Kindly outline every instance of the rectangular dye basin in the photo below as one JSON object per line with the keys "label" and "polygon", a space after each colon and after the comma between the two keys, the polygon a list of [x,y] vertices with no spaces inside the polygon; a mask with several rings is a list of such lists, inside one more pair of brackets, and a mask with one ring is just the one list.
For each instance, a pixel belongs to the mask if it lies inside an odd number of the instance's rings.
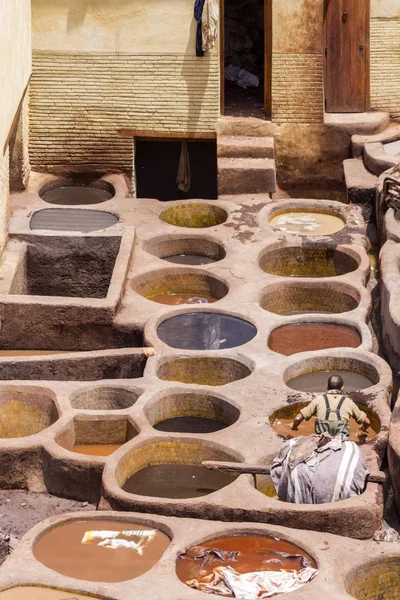
{"label": "rectangular dye basin", "polygon": [[[135,229],[128,226],[123,231],[110,235],[103,232],[89,235],[79,234],[58,236],[38,234],[20,235],[16,238],[10,238],[3,253],[0,265],[0,310],[2,310],[3,324],[10,329],[11,324],[21,324],[16,334],[23,328],[33,327],[37,331],[45,322],[48,327],[68,324],[70,327],[91,324],[111,324],[124,290],[135,239]],[[7,343],[7,347],[24,349],[25,345],[11,345]],[[64,349],[53,344],[49,349]]]}
{"label": "rectangular dye basin", "polygon": [[106,298],[117,256],[120,248],[121,238],[116,236],[110,237],[95,237],[67,238],[57,237],[38,238],[27,244],[15,273],[9,294],[16,295],[50,296],[63,297],[94,298]]}
{"label": "rectangular dye basin", "polygon": [[82,352],[74,354],[60,354],[51,356],[28,357],[9,357],[0,359],[0,380],[37,380],[60,381],[95,381],[105,379],[129,379],[142,377],[147,359],[148,351],[141,349],[112,350],[93,352]]}

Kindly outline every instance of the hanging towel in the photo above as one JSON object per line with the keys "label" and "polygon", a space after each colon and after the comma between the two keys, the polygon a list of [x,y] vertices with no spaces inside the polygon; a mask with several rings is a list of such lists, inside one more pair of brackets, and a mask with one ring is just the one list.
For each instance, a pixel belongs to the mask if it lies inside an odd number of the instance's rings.
{"label": "hanging towel", "polygon": [[202,31],[202,19],[203,11],[205,0],[195,0],[194,9],[194,16],[197,22],[196,43],[196,56],[200,57],[204,56],[204,52],[202,46],[203,42]]}
{"label": "hanging towel", "polygon": [[177,180],[178,188],[183,192],[187,192],[190,190],[191,182],[191,174],[190,161],[188,149],[186,140],[183,140],[181,147],[181,151],[179,165],[177,175]]}
{"label": "hanging towel", "polygon": [[218,5],[218,0],[205,0],[202,16],[202,49],[205,53],[209,53],[213,48],[218,37],[219,3]]}

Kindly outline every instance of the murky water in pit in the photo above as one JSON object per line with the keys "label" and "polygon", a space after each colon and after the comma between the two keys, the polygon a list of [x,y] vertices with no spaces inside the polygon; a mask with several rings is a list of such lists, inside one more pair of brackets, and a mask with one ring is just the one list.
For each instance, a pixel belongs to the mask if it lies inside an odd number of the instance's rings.
{"label": "murky water in pit", "polygon": [[0,599],[3,600],[91,600],[89,599],[96,600],[97,596],[92,596],[82,595],[72,591],[64,590],[59,590],[36,586],[20,586],[0,592]]}
{"label": "murky water in pit", "polygon": [[76,445],[71,448],[71,452],[72,451],[76,453],[89,455],[96,456],[109,456],[119,448],[120,448],[121,444],[91,444],[89,445]]}
{"label": "murky water in pit", "polygon": [[221,422],[216,420],[198,417],[175,417],[163,421],[153,426],[157,431],[187,433],[210,433],[218,431],[227,427],[227,425]]}
{"label": "murky water in pit", "polygon": [[176,264],[191,265],[200,265],[209,264],[217,261],[217,259],[209,257],[187,254],[181,254],[179,255],[174,255],[167,257],[163,258],[163,260]]}
{"label": "murky water in pit", "polygon": [[150,496],[162,498],[180,499],[201,497],[214,492],[233,482],[234,477],[221,472],[212,471],[200,466],[179,464],[161,464],[147,467],[137,472],[130,477],[123,486],[123,490],[130,493],[146,496]]}
{"label": "murky water in pit", "polygon": [[269,224],[274,228],[287,233],[295,233],[306,236],[321,236],[330,235],[339,231],[344,228],[345,222],[339,216],[317,212],[307,212],[289,211],[273,217]]}
{"label": "murky water in pit", "polygon": [[[191,580],[211,574],[216,567],[231,567],[241,574],[259,571],[300,571],[306,565],[316,567],[315,562],[309,554],[294,544],[275,538],[258,535],[238,535],[223,537],[207,541],[186,551],[184,555],[178,559],[176,570],[178,578],[185,583]],[[224,560],[212,554],[205,563],[203,550],[216,550],[224,552],[238,552],[234,560],[225,555]],[[194,558],[200,554],[201,558]]]}
{"label": "murky water in pit", "polygon": [[219,299],[212,296],[189,294],[165,294],[167,295],[152,296],[147,298],[158,303],[169,305],[194,304],[203,304],[214,303]]}
{"label": "murky water in pit", "polygon": [[[150,542],[142,536],[134,535],[132,531],[148,531],[154,529],[144,525],[126,521],[120,521],[109,519],[77,521],[58,526],[45,533],[38,541],[34,547],[33,552],[36,559],[47,567],[67,576],[83,580],[102,582],[118,582],[138,577],[153,567],[159,560],[170,543],[168,536],[157,530]],[[106,536],[94,538],[83,543],[84,536],[90,531],[104,532]],[[141,554],[131,546],[126,543],[140,543],[145,542]],[[117,540],[121,540],[125,546],[115,547],[105,547],[120,544]]]}
{"label": "murky water in pit", "polygon": [[344,392],[350,392],[365,389],[374,385],[375,385],[372,381],[365,376],[351,371],[331,370],[307,373],[292,379],[285,384],[292,389],[305,392],[314,393],[324,393],[326,390],[329,377],[333,375],[337,375],[341,376],[344,382]]}
{"label": "murky water in pit", "polygon": [[60,205],[85,205],[101,203],[111,199],[114,195],[108,190],[100,187],[92,186],[60,186],[51,189],[43,193],[41,196],[44,201],[51,204]]}
{"label": "murky water in pit", "polygon": [[[303,421],[296,432],[291,429],[294,417],[292,418],[282,418],[280,417],[276,419],[271,423],[272,427],[277,434],[287,439],[311,435],[315,433],[314,424],[315,426],[315,419],[313,418],[308,421]],[[373,426],[368,430],[367,435],[363,434],[363,437],[360,439],[357,434],[360,433],[360,426],[354,419],[350,419],[350,433],[349,440],[357,443],[358,444],[367,442],[371,440],[379,433],[373,429]],[[364,408],[360,405],[361,411]]]}

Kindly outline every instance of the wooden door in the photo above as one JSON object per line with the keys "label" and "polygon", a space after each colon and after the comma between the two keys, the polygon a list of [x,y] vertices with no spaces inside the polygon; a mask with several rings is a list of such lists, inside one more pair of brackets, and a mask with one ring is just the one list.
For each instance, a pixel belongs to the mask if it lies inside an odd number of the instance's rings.
{"label": "wooden door", "polygon": [[325,5],[325,111],[342,113],[363,112],[368,110],[369,94],[369,0],[326,0]]}

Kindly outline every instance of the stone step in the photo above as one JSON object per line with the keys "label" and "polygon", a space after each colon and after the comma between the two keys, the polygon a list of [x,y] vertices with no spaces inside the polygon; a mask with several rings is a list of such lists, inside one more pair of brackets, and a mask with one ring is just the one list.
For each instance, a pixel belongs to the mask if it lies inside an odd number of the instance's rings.
{"label": "stone step", "polygon": [[217,137],[217,148],[218,156],[223,157],[252,158],[274,158],[274,141],[273,137],[260,137],[238,136],[229,136],[223,135]]}
{"label": "stone step", "polygon": [[361,158],[344,159],[343,163],[347,195],[349,203],[364,204],[369,204],[374,210],[376,187],[378,179],[377,176],[367,170]]}
{"label": "stone step", "polygon": [[349,135],[369,135],[379,133],[388,127],[390,120],[389,112],[379,111],[374,112],[356,113],[324,113],[324,124],[341,129]]}
{"label": "stone step", "polygon": [[218,187],[219,195],[253,194],[262,193],[271,193],[275,191],[276,187],[275,162],[272,158],[238,158],[220,157],[218,160]]}
{"label": "stone step", "polygon": [[265,137],[270,137],[274,135],[274,128],[272,122],[267,120],[250,117],[221,117],[217,123],[217,135],[236,136]]}
{"label": "stone step", "polygon": [[351,139],[352,152],[353,157],[358,157],[362,156],[364,149],[365,144],[373,142],[377,142],[384,143],[391,142],[400,139],[400,124],[396,122],[392,122],[385,130],[377,134],[369,135],[353,135]]}

